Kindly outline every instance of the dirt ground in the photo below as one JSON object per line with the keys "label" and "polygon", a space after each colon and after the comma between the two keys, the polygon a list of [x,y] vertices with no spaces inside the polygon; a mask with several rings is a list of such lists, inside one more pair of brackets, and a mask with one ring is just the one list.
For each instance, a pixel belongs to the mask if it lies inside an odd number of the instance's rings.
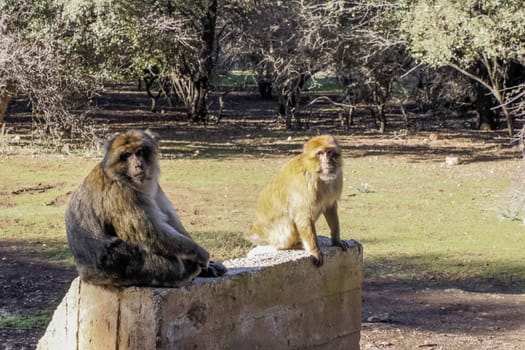
{"label": "dirt ground", "polygon": [[[466,285],[439,285],[429,288],[416,282],[404,284],[394,280],[373,280],[364,276],[361,345],[362,350],[405,349],[511,350],[525,349],[525,296],[502,286],[490,286],[483,288]],[[309,120],[310,128],[305,134],[336,131],[342,137],[353,137],[356,152],[361,156],[380,154],[416,154],[420,157],[444,157],[451,142],[464,152],[463,157],[472,161],[490,159],[496,157],[516,157],[516,152],[502,133],[483,133],[470,131],[468,127],[471,122],[463,118],[419,117],[412,115],[395,118],[394,110],[389,134],[381,135],[369,131],[371,120],[365,116],[356,116],[356,125],[347,130],[341,129],[338,120],[332,115],[320,113]],[[275,116],[275,101],[262,101],[255,97],[230,95],[226,101],[225,118],[217,125],[200,126],[187,124],[180,109],[160,104],[164,112],[152,113],[148,111],[149,103],[144,92],[114,90],[98,97],[96,116],[111,131],[136,127],[140,128],[152,125],[161,138],[185,139],[197,142],[212,142],[249,134],[256,134],[271,138],[275,130],[283,127],[272,122],[261,123],[261,118]],[[74,269],[50,263],[48,257],[22,249],[13,251],[13,246],[0,243],[0,311],[32,315],[42,309],[53,308],[60,302],[76,273]],[[0,326],[0,349],[34,349],[45,330],[45,325],[25,329]],[[12,134],[28,135],[28,125],[31,121],[22,101],[18,101],[6,118],[6,122]],[[263,143],[243,145],[247,153],[256,154],[264,147]],[[429,149],[428,138],[445,139],[442,144]],[[413,135],[410,142],[396,142],[408,134]]]}
{"label": "dirt ground", "polygon": [[[363,300],[361,346],[361,350],[405,349],[456,350],[522,350],[525,339],[525,294],[515,294],[499,292],[475,292],[452,287],[423,288],[416,285],[402,285],[395,281],[385,281],[377,282],[365,281],[363,288]],[[9,312],[20,312],[29,315],[42,308],[58,305],[76,274],[74,269],[59,266],[44,262],[41,256],[18,252],[7,251],[0,246],[0,276],[1,292],[0,309]],[[6,327],[0,328],[0,348],[8,350],[34,349],[39,339],[45,331],[45,324],[29,329]]]}
{"label": "dirt ground", "polygon": [[517,350],[525,348],[525,294],[471,291],[454,287],[420,288],[414,285],[401,285],[393,281],[386,281],[382,283],[365,282],[363,302],[361,344],[361,350],[397,349],[466,350]]}
{"label": "dirt ground", "polygon": [[[34,315],[43,309],[57,306],[65,294],[71,282],[77,275],[74,269],[46,262],[46,257],[39,254],[25,252],[21,250],[14,250],[10,247],[0,243],[0,311],[10,314],[14,313],[26,316]],[[43,335],[46,325],[40,325],[33,328],[18,328],[6,326],[0,328],[0,348],[5,350],[34,349],[39,339]]]}

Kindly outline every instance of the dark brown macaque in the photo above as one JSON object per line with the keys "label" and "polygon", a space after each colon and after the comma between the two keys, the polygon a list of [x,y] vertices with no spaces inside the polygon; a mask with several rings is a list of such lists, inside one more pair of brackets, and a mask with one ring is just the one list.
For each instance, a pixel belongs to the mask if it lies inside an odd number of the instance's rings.
{"label": "dark brown macaque", "polygon": [[176,212],[157,181],[159,177],[158,145],[154,138],[147,132],[132,130],[116,135],[108,142],[104,158],[90,173],[72,197],[66,212],[66,229],[69,244],[81,279],[94,284],[121,286],[143,286],[176,287],[186,284],[197,276],[219,276],[224,274],[227,270],[220,262],[209,262],[209,253],[192,239],[181,223]]}

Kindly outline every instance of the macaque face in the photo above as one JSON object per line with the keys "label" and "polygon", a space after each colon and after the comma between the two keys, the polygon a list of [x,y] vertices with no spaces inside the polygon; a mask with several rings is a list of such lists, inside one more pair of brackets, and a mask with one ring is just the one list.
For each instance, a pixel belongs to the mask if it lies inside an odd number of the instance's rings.
{"label": "macaque face", "polygon": [[312,138],[305,145],[304,152],[310,160],[311,164],[315,162],[315,169],[322,181],[330,181],[337,178],[342,166],[341,148],[333,136],[325,135]]}
{"label": "macaque face", "polygon": [[157,149],[154,140],[145,134],[136,132],[129,132],[126,134],[118,136],[109,144],[103,164],[104,168],[111,177],[115,177],[140,187],[147,181],[155,177],[158,173]]}
{"label": "macaque face", "polygon": [[151,178],[151,168],[148,162],[148,151],[139,147],[138,149],[134,150],[128,150],[121,154],[120,160],[126,163],[127,167],[127,174],[131,181],[137,185],[142,185],[144,181]]}
{"label": "macaque face", "polygon": [[340,155],[333,149],[325,149],[318,151],[317,156],[319,164],[319,173],[323,175],[331,175],[336,173],[339,167],[339,159]]}

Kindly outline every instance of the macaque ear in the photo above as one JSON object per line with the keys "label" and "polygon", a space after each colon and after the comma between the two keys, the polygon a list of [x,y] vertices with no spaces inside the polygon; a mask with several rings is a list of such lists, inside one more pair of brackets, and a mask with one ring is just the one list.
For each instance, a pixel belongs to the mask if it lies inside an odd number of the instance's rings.
{"label": "macaque ear", "polygon": [[121,133],[117,132],[115,133],[114,133],[109,137],[108,137],[104,143],[104,157],[102,162],[105,166],[106,165],[109,159],[110,150],[111,150],[113,143],[115,140]]}
{"label": "macaque ear", "polygon": [[159,137],[158,133],[154,132],[150,129],[149,128],[145,130],[144,129],[144,134],[145,134],[150,137],[157,142],[158,142],[158,137]]}
{"label": "macaque ear", "polygon": [[116,138],[117,136],[121,134],[120,132],[116,132],[107,137],[105,144],[106,149],[108,149],[113,142]]}

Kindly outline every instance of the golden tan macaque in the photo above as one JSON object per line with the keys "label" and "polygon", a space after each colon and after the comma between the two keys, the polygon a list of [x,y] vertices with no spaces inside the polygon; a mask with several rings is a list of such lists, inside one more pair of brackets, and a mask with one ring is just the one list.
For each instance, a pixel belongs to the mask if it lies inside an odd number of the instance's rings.
{"label": "golden tan macaque", "polygon": [[261,193],[257,208],[256,219],[246,237],[257,245],[271,245],[278,249],[292,249],[303,248],[313,256],[315,264],[320,267],[323,263],[323,257],[319,249],[315,224],[322,213],[330,227],[332,244],[341,248],[345,251],[350,247],[348,243],[340,239],[340,230],[337,209],[337,202],[341,195],[343,183],[342,162],[341,148],[335,138],[329,135],[324,135],[311,138],[304,146],[302,153],[289,161],[271,180]]}
{"label": "golden tan macaque", "polygon": [[96,284],[122,286],[131,285],[173,287],[182,286],[197,276],[218,276],[225,273],[226,269],[220,262],[209,262],[209,253],[193,241],[182,225],[171,203],[162,190],[158,182],[159,174],[158,145],[154,138],[147,132],[132,130],[116,135],[108,142],[104,159],[93,169],[72,197],[66,212],[66,228],[68,240],[79,274],[82,280]]}

